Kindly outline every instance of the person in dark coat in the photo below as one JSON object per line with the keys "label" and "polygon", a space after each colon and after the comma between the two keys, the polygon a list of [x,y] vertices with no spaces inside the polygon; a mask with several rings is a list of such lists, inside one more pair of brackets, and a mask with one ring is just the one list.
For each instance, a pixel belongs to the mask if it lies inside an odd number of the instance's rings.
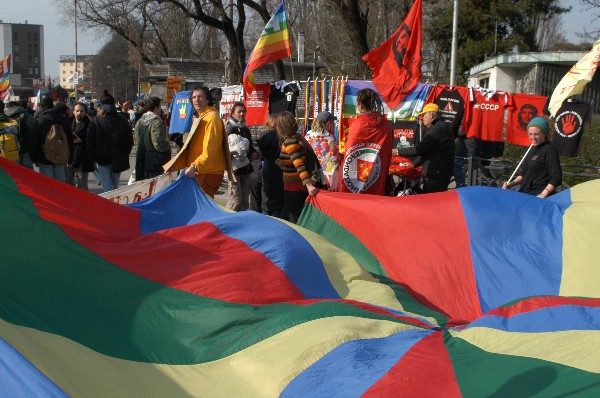
{"label": "person in dark coat", "polygon": [[266,203],[266,213],[275,217],[283,218],[284,199],[283,172],[276,162],[279,156],[281,145],[276,130],[277,119],[280,114],[272,114],[268,116],[266,123],[267,131],[257,140],[257,144],[260,150],[262,161],[262,176],[263,190],[265,198],[261,199]]}
{"label": "person in dark coat", "polygon": [[120,173],[130,168],[129,155],[133,146],[133,137],[132,130],[128,121],[118,115],[115,105],[111,104],[102,104],[102,114],[93,119],[89,126],[86,142],[86,152],[90,160],[97,164],[100,181],[104,192],[110,191],[116,189],[119,185]]}
{"label": "person in dark coat", "polygon": [[503,184],[503,189],[507,189],[520,185],[520,192],[527,194],[536,196],[543,199],[556,193],[556,188],[562,184],[562,169],[560,163],[560,158],[558,150],[551,144],[550,140],[554,127],[551,120],[546,117],[534,117],[529,123],[527,127],[528,135],[532,144],[516,173],[516,179]]}
{"label": "person in dark coat", "polygon": [[423,193],[429,193],[446,191],[453,173],[454,165],[455,143],[450,123],[445,122],[440,115],[438,105],[432,103],[426,104],[422,111],[419,115],[423,117],[423,123],[427,130],[421,141],[413,147],[405,148],[397,148],[392,150],[392,156],[398,156],[411,157],[420,156],[420,160],[422,167],[422,175],[424,180],[423,187]]}
{"label": "person in dark coat", "polygon": [[[33,132],[29,142],[29,151],[32,162],[38,167],[40,173],[54,179],[65,182],[65,168],[72,168],[73,158],[73,137],[65,119],[60,109],[54,106],[52,98],[45,96],[41,101],[40,105],[41,111],[36,117],[38,128]],[[47,159],[44,150],[44,145],[46,137],[54,124],[60,125],[64,130],[66,134],[69,148],[69,157],[66,164],[56,164]]]}
{"label": "person in dark coat", "polygon": [[88,177],[89,173],[94,171],[93,163],[89,158],[86,151],[87,141],[87,137],[90,121],[85,104],[81,103],[77,103],[73,109],[74,116],[71,123],[71,129],[73,133],[74,147],[74,161],[72,171],[73,176],[71,180],[67,179],[71,184],[87,191],[88,190]]}

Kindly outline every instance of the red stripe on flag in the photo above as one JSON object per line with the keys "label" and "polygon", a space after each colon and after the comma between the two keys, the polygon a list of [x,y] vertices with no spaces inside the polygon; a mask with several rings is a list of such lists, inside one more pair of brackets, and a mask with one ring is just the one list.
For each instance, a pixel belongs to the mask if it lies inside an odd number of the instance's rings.
{"label": "red stripe on flag", "polygon": [[499,307],[484,314],[487,316],[501,316],[505,318],[509,318],[516,315],[533,311],[540,309],[568,305],[595,307],[600,307],[600,299],[592,299],[550,296],[543,297],[535,297],[526,299],[515,304],[505,307]]}
{"label": "red stripe on flag", "polygon": [[400,396],[404,398],[415,397],[421,398],[426,397],[438,397],[442,390],[444,398],[461,397],[460,391],[449,356],[444,344],[442,332],[436,332],[416,343],[395,365],[390,371],[361,396],[364,397],[389,397]]}
{"label": "red stripe on flag", "polygon": [[[41,218],[56,224],[74,241],[116,266],[158,283],[199,295],[225,301],[252,304],[265,304],[286,301],[301,300],[305,297],[288,279],[284,272],[261,253],[250,248],[244,242],[226,236],[212,224],[204,223],[162,231],[142,236],[139,226],[140,215],[137,210],[110,201],[93,194],[46,177],[11,163],[3,169],[12,177],[21,193],[30,197]],[[56,206],[62,210],[56,211]]]}
{"label": "red stripe on flag", "polygon": [[[469,235],[459,196],[455,191],[401,198],[381,197],[370,195],[352,195],[325,191],[308,199],[312,205],[339,223],[363,243],[382,265],[390,278],[408,288],[416,299],[429,307],[442,312],[448,316],[450,325],[467,323],[479,317],[481,313],[470,251]],[[390,214],[399,214],[398,210],[399,206],[411,213],[411,219],[421,221],[416,225],[406,225],[401,218],[390,220]],[[441,289],[444,285],[448,289]],[[446,248],[452,248],[451,252]]]}
{"label": "red stripe on flag", "polygon": [[274,47],[273,52],[260,56],[262,57],[253,58],[252,62],[248,66],[248,71],[253,71],[273,61],[279,60],[288,57],[290,54],[288,50],[290,50],[285,48],[284,43],[276,43],[270,46]]}

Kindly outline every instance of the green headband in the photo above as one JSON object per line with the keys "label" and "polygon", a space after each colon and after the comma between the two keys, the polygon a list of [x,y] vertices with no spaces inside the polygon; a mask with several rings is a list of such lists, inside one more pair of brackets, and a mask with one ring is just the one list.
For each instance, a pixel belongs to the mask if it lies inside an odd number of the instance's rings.
{"label": "green headband", "polygon": [[548,121],[544,118],[540,117],[536,117],[531,120],[527,126],[528,130],[531,127],[537,127],[547,136],[549,135],[550,131],[550,127]]}

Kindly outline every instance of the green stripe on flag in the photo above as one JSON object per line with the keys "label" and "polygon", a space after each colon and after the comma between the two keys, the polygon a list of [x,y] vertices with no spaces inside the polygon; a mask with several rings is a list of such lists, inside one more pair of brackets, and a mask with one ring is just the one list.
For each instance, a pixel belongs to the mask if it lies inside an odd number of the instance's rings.
{"label": "green stripe on flag", "polygon": [[326,302],[309,305],[275,304],[261,307],[228,303],[191,294],[150,281],[117,267],[69,238],[56,224],[43,220],[29,198],[19,193],[13,180],[0,168],[0,207],[11,210],[3,212],[1,232],[5,242],[20,242],[4,248],[0,265],[0,318],[11,323],[66,337],[105,355],[133,361],[169,364],[193,364],[214,361],[235,353],[298,324],[325,317],[348,316],[385,320],[405,324],[400,320],[363,310],[355,306],[338,302]]}
{"label": "green stripe on flag", "polygon": [[447,324],[448,318],[442,314],[431,309],[418,302],[404,287],[391,279],[379,261],[363,243],[344,227],[319,210],[307,203],[306,203],[297,224],[316,233],[327,239],[335,245],[353,256],[359,264],[382,283],[388,286],[393,290],[397,300],[406,311],[424,316],[433,318],[442,326]]}
{"label": "green stripe on flag", "polygon": [[450,356],[460,390],[464,398],[473,397],[493,397],[497,398],[514,397],[600,397],[600,375],[556,363],[528,357],[522,357],[490,353],[483,350],[459,338],[451,337],[450,333],[445,333],[445,343]]}

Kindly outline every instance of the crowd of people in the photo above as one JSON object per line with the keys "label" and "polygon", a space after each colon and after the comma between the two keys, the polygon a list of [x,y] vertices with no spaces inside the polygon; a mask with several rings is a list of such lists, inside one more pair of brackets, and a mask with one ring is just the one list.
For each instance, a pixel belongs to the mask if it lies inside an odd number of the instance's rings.
{"label": "crowd of people", "polygon": [[[388,195],[393,191],[392,180],[388,172],[393,155],[411,159],[415,167],[422,166],[421,193],[441,192],[447,190],[454,172],[456,144],[462,145],[461,138],[455,138],[449,124],[442,119],[438,105],[426,104],[419,116],[415,146],[399,145],[392,149],[392,127],[383,113],[383,106],[377,93],[370,89],[359,90],[356,97],[359,114],[349,128],[344,154],[340,154],[335,132],[336,117],[327,111],[320,112],[314,119],[310,130],[305,133],[300,130],[295,116],[288,111],[269,115],[266,122],[266,131],[255,140],[246,124],[246,108],[243,102],[235,102],[225,122],[219,117],[220,92],[196,85],[191,91],[190,100],[194,110],[194,118],[189,134],[168,136],[168,121],[159,98],[149,97],[138,110],[118,109],[112,96],[105,90],[99,109],[84,103],[76,103],[72,110],[64,103],[44,97],[35,113],[24,103],[10,101],[0,115],[0,126],[3,156],[47,176],[88,191],[88,173],[94,173],[104,192],[118,188],[121,173],[130,168],[129,156],[135,144],[135,181],[177,172],[194,179],[204,192],[213,199],[226,177],[229,197],[226,207],[234,211],[254,210],[297,223],[307,197],[317,195],[320,189],[361,194]],[[544,198],[555,193],[562,180],[558,153],[549,140],[553,127],[549,118],[537,116],[528,120],[527,129],[532,145],[516,173],[516,178],[504,184],[504,189],[520,186],[521,192]],[[6,149],[8,131],[16,132],[17,153]],[[175,142],[180,151],[172,158],[171,142]]]}

